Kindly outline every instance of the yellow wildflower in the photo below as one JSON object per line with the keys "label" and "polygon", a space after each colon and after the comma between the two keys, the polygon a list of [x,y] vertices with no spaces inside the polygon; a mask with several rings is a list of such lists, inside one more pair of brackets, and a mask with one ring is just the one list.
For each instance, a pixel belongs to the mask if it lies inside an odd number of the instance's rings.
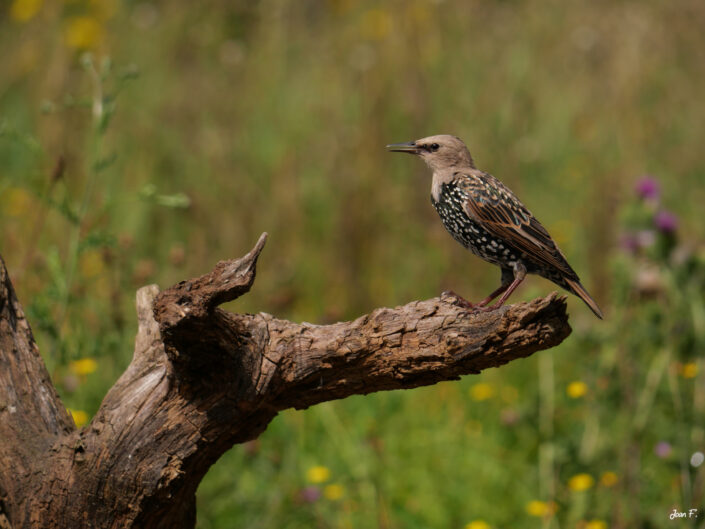
{"label": "yellow wildflower", "polygon": [[698,365],[694,362],[688,362],[683,365],[681,369],[681,374],[683,378],[696,378],[698,371]]}
{"label": "yellow wildflower", "polygon": [[84,376],[92,373],[97,370],[98,365],[95,359],[88,357],[74,361],[69,364],[69,368],[75,375]]}
{"label": "yellow wildflower", "polygon": [[584,491],[590,489],[594,484],[594,478],[590,475],[585,473],[581,473],[571,477],[568,483],[569,488],[574,491]]}
{"label": "yellow wildflower", "polygon": [[371,9],[364,13],[361,24],[361,32],[363,36],[371,40],[382,40],[390,33],[391,25],[391,18],[389,13],[382,9]]}
{"label": "yellow wildflower", "polygon": [[96,19],[89,16],[80,16],[69,19],[64,35],[65,41],[69,47],[79,49],[88,49],[96,47],[101,40],[103,35],[103,28]]}
{"label": "yellow wildflower", "polygon": [[471,387],[469,392],[472,399],[476,401],[482,401],[486,400],[490,398],[494,395],[494,391],[493,387],[489,384],[485,383],[477,383]]}
{"label": "yellow wildflower", "polygon": [[557,509],[557,505],[553,502],[545,502],[537,500],[534,500],[527,503],[526,508],[527,513],[531,516],[538,517],[544,517],[549,516],[555,513]]}
{"label": "yellow wildflower", "polygon": [[491,526],[486,522],[484,520],[478,519],[479,520],[474,520],[470,522],[466,525],[464,529],[491,529]]}
{"label": "yellow wildflower", "polygon": [[317,465],[309,468],[306,475],[308,482],[313,483],[322,483],[328,481],[330,477],[330,471],[326,466]]}
{"label": "yellow wildflower", "polygon": [[83,427],[88,421],[88,416],[86,412],[81,410],[75,410],[69,408],[68,410],[71,414],[74,421],[75,425],[79,428]]}
{"label": "yellow wildflower", "polygon": [[567,395],[571,398],[576,399],[583,397],[587,393],[588,387],[584,382],[580,381],[573,381],[567,386],[566,391]]}
{"label": "yellow wildflower", "polygon": [[594,519],[586,523],[585,525],[585,529],[607,529],[608,527],[606,522],[602,520]]}
{"label": "yellow wildflower", "polygon": [[37,14],[40,9],[42,4],[42,0],[14,0],[10,7],[10,17],[17,22],[26,22],[33,18]]}
{"label": "yellow wildflower", "polygon": [[334,483],[328,485],[324,487],[323,492],[324,497],[328,499],[333,501],[338,500],[342,498],[344,494],[344,489],[341,484]]}
{"label": "yellow wildflower", "polygon": [[605,487],[612,487],[618,482],[618,478],[615,472],[607,471],[601,475],[600,480],[600,484]]}

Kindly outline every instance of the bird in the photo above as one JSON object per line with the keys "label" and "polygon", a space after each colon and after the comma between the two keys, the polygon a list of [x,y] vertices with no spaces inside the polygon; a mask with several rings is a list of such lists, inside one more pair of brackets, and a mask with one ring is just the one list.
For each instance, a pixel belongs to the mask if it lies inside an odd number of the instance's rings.
{"label": "bird", "polygon": [[[545,278],[580,298],[598,318],[603,319],[603,314],[598,305],[582,285],[578,276],[545,228],[509,188],[489,173],[477,169],[470,153],[464,142],[456,136],[444,134],[426,137],[415,141],[386,145],[389,151],[413,154],[421,158],[432,171],[431,201],[443,224],[452,237],[475,255],[501,268],[501,285],[480,303],[472,303],[451,291],[458,304],[475,310],[490,311],[500,308],[528,274],[535,274]],[[497,296],[501,296],[495,304],[489,305]]]}

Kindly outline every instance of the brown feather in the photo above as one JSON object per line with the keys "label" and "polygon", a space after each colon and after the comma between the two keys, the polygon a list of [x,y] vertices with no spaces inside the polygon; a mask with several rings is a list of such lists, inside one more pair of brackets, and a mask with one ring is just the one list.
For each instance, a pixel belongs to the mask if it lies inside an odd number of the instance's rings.
{"label": "brown feather", "polygon": [[566,283],[570,288],[573,293],[582,299],[598,318],[603,319],[603,314],[601,310],[597,304],[580,283],[579,281],[575,281],[570,279],[566,279]]}
{"label": "brown feather", "polygon": [[568,278],[578,280],[577,275],[568,263],[565,257],[542,225],[508,188],[491,175],[477,171],[459,173],[458,185],[463,187],[469,196],[465,206],[466,213],[480,223],[493,235],[508,242],[526,255],[530,260],[551,267]]}

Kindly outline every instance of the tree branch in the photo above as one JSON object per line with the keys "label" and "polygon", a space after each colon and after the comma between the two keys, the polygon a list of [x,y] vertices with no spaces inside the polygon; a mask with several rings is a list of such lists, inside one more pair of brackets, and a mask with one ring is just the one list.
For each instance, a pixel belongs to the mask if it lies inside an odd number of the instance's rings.
{"label": "tree branch", "polygon": [[325,326],[296,325],[271,318],[267,323],[270,336],[268,349],[264,355],[259,395],[278,409],[292,407],[303,408],[320,402],[383,390],[405,389],[459,379],[461,375],[475,374],[489,367],[497,367],[517,358],[529,356],[533,352],[559,344],[570,332],[567,322],[565,298],[553,293],[549,297],[507,307],[491,313],[472,313],[437,298],[415,302],[392,309],[379,309],[354,321]]}
{"label": "tree branch", "polygon": [[[29,408],[27,421],[33,425],[27,436],[10,438],[13,445],[31,436],[41,439],[28,447],[21,487],[12,489],[13,474],[0,468],[0,507],[14,527],[107,527],[192,528],[195,523],[195,489],[210,465],[234,444],[257,437],[280,410],[291,407],[304,408],[320,402],[383,390],[418,387],[495,367],[558,344],[570,333],[564,298],[555,295],[485,313],[474,313],[437,298],[376,310],[353,321],[326,325],[297,324],[265,314],[231,314],[216,307],[246,293],[253,284],[257,260],[267,238],[264,233],[252,251],[240,259],[219,262],[211,273],[178,284],[160,293],[156,286],[143,287],[137,294],[138,330],[132,363],[106,396],[89,427],[76,432],[51,385],[3,269],[0,296],[0,360],[9,367],[1,372],[4,402],[25,383],[18,375],[29,368],[32,391],[11,402]],[[11,447],[3,440],[0,456],[3,463],[10,457]],[[0,408],[4,429],[9,413],[7,405]]]}
{"label": "tree branch", "polygon": [[17,497],[27,493],[26,483],[36,478],[37,455],[47,453],[55,439],[70,432],[74,427],[72,419],[60,400],[42,360],[23,311],[17,299],[4,263],[0,256],[0,527],[7,526],[6,512]]}

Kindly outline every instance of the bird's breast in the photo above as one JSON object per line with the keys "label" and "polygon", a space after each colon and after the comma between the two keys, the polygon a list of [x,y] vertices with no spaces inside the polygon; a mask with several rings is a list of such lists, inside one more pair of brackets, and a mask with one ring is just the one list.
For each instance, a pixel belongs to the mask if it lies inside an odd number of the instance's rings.
{"label": "bird's breast", "polygon": [[469,198],[466,191],[454,184],[440,184],[437,200],[432,192],[431,201],[447,231],[452,235],[454,239],[476,255],[494,264],[501,266],[513,266],[519,257],[519,251],[489,233],[483,226],[466,213],[465,203]]}
{"label": "bird's breast", "polygon": [[435,173],[432,181],[431,196],[432,202],[434,205],[441,200],[441,190],[442,192],[441,186],[442,184],[440,178],[439,179]]}

